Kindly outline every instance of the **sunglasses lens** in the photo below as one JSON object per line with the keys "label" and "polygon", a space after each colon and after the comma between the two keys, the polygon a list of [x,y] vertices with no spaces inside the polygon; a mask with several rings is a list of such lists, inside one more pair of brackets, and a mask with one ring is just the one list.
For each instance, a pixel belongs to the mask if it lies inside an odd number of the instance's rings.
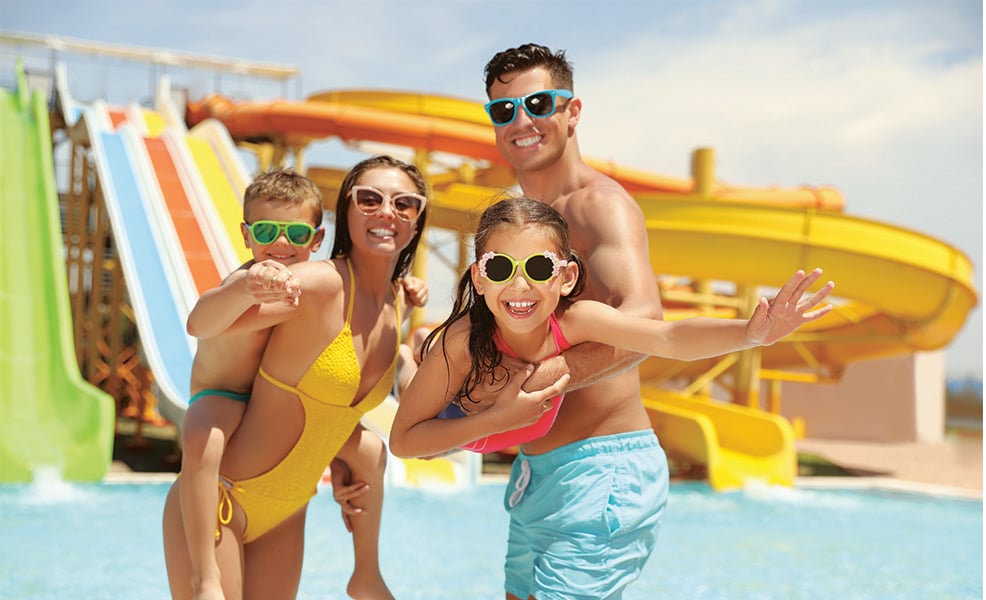
{"label": "sunglasses lens", "polygon": [[410,195],[396,195],[393,199],[395,210],[399,216],[407,220],[416,220],[421,209],[421,199],[416,196]]}
{"label": "sunglasses lens", "polygon": [[262,244],[270,244],[276,240],[279,233],[280,228],[278,224],[270,221],[257,221],[250,226],[251,233],[257,243]]}
{"label": "sunglasses lens", "polygon": [[500,125],[510,123],[514,118],[517,107],[513,100],[500,100],[489,103],[489,112],[492,122]]}
{"label": "sunglasses lens", "polygon": [[287,238],[292,245],[302,246],[308,243],[313,238],[313,229],[305,223],[290,223],[285,226]]}
{"label": "sunglasses lens", "polygon": [[356,190],[355,199],[357,207],[363,214],[368,215],[375,213],[379,210],[383,202],[383,198],[381,194],[373,190],[361,188]]}
{"label": "sunglasses lens", "polygon": [[496,255],[487,260],[485,264],[486,275],[489,280],[495,283],[500,283],[509,280],[513,273],[514,266],[510,259],[502,255]]}
{"label": "sunglasses lens", "polygon": [[552,115],[554,106],[553,99],[550,93],[546,92],[540,92],[529,96],[525,100],[525,105],[528,112],[534,117],[546,117]]}
{"label": "sunglasses lens", "polygon": [[528,257],[525,264],[525,271],[529,279],[533,281],[540,282],[548,281],[552,277],[554,270],[554,263],[548,258],[542,255]]}

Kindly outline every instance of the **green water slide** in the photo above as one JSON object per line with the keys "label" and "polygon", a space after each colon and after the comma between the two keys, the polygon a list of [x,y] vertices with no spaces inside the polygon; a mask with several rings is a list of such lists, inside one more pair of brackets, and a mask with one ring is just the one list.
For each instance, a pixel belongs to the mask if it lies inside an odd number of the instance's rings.
{"label": "green water slide", "polygon": [[81,378],[75,355],[48,114],[43,94],[29,92],[22,69],[17,65],[17,90],[0,89],[0,483],[31,482],[37,472],[47,469],[57,472],[67,481],[98,481],[105,475],[112,458],[115,411],[113,399]]}

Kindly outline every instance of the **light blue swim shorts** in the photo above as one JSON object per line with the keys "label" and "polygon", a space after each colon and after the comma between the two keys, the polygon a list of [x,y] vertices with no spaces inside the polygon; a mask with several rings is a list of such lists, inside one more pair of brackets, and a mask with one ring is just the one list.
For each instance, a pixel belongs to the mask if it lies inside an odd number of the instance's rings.
{"label": "light blue swim shorts", "polygon": [[654,547],[668,497],[669,479],[666,456],[652,430],[592,438],[567,445],[541,455],[527,455],[520,451],[513,464],[503,503],[511,517],[505,566],[505,591],[522,599],[555,600],[621,598],[624,589],[638,578]]}

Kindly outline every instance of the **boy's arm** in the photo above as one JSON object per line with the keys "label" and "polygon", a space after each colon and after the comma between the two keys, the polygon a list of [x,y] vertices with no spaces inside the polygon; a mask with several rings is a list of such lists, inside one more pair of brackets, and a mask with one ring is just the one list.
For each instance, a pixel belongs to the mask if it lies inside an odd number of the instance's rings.
{"label": "boy's arm", "polygon": [[269,260],[258,263],[247,263],[228,276],[220,286],[203,293],[189,314],[187,322],[187,333],[201,339],[215,337],[226,332],[233,323],[254,305],[279,302],[292,306],[297,304],[300,288],[298,280],[286,266],[274,261]]}

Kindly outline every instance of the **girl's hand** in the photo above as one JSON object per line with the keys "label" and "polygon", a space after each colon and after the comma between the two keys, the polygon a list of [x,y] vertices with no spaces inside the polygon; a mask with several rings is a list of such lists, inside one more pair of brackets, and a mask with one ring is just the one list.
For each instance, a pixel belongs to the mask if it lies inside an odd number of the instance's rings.
{"label": "girl's hand", "polygon": [[252,296],[257,304],[282,302],[289,306],[297,306],[301,292],[300,282],[287,266],[273,260],[266,260],[250,266],[245,281],[247,293]]}
{"label": "girl's hand", "polygon": [[497,397],[495,402],[487,408],[492,417],[495,413],[498,423],[502,423],[500,431],[507,431],[533,424],[546,412],[553,407],[553,398],[562,394],[569,379],[568,373],[563,375],[550,385],[540,390],[529,392],[524,391],[520,388],[534,370],[534,365],[528,365],[521,377],[513,376]]}
{"label": "girl's hand", "polygon": [[826,305],[820,308],[810,310],[827,297],[834,287],[834,283],[830,281],[818,291],[807,297],[803,297],[809,287],[822,276],[822,269],[816,269],[807,276],[800,269],[779,291],[771,301],[762,298],[746,327],[746,333],[749,341],[758,345],[770,345],[794,331],[804,324],[815,320],[829,313],[832,309],[832,305]]}

